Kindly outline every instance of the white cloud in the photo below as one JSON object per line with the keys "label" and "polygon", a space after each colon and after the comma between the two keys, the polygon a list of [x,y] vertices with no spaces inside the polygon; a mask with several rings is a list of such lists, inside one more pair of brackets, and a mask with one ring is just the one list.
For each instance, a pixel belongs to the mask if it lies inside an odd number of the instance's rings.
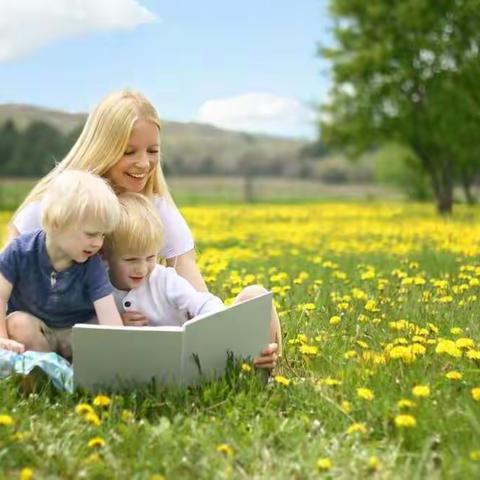
{"label": "white cloud", "polygon": [[144,7],[135,0],[0,0],[0,61],[10,60],[35,50],[57,39],[62,38],[83,35],[93,32],[102,32],[114,30],[130,30],[143,23],[150,23],[156,21],[155,15]]}
{"label": "white cloud", "polygon": [[313,124],[315,116],[312,110],[294,98],[281,97],[268,93],[248,93],[234,97],[208,100],[200,107],[195,120],[199,122],[211,124],[221,128],[278,135],[299,136],[312,136],[316,133]]}

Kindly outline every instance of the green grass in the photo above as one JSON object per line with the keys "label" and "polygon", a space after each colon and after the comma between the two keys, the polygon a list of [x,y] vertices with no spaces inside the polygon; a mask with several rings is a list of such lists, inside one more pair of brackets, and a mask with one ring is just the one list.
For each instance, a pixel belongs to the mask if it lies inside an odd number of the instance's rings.
{"label": "green grass", "polygon": [[[439,340],[471,338],[474,350],[480,350],[478,263],[478,210],[460,210],[454,221],[435,218],[432,207],[396,205],[374,207],[350,204],[322,205],[187,208],[184,214],[200,240],[200,264],[213,292],[230,299],[237,289],[250,281],[261,283],[274,291],[284,331],[285,352],[279,373],[291,382],[286,386],[274,380],[266,384],[260,375],[235,369],[226,379],[197,388],[180,391],[139,391],[113,397],[109,407],[94,407],[102,423],[95,427],[74,410],[79,403],[92,403],[94,397],[59,393],[49,386],[28,397],[19,392],[15,378],[0,383],[0,415],[8,413],[15,421],[15,426],[0,426],[0,478],[17,478],[22,467],[33,468],[36,478],[149,479],[158,474],[168,478],[311,479],[315,478],[452,479],[477,478],[480,464],[469,456],[480,449],[480,403],[472,398],[471,389],[480,386],[480,361],[467,358],[465,348],[460,358],[435,353]],[[388,344],[423,344],[426,350],[411,362],[387,357]],[[402,412],[416,417],[415,428],[396,428],[395,417]],[[414,385],[428,385],[431,393],[424,399],[412,395]],[[352,423],[364,423],[367,434],[347,434]],[[357,388],[370,388],[375,397],[370,401],[357,397]],[[318,471],[317,461],[326,457],[333,463],[330,471]],[[413,409],[401,409],[396,403],[403,398],[416,402]],[[95,449],[88,446],[89,439],[101,437],[106,445]],[[454,369],[464,376],[460,381],[448,380],[444,375]],[[319,352],[312,355],[302,353],[302,346],[316,346]],[[406,319],[412,327],[395,330],[395,322]],[[372,457],[378,457],[378,471],[368,467]],[[424,284],[405,283],[404,278],[425,280]],[[339,325],[329,324],[332,316],[341,316]],[[324,382],[329,377],[342,382],[336,386]],[[361,289],[366,296],[355,298],[354,289]],[[367,309],[367,300],[374,300],[377,308]],[[438,279],[447,281],[444,287],[434,286]],[[462,334],[451,333],[452,327],[462,328]],[[373,354],[383,358],[385,362],[375,363]],[[374,267],[375,273],[371,279],[365,273]],[[393,251],[404,244],[404,254]]]}

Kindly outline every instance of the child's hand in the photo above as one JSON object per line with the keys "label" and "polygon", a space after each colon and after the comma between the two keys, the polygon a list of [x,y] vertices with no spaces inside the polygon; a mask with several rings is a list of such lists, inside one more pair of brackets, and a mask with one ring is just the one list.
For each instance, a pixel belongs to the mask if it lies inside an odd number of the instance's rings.
{"label": "child's hand", "polygon": [[124,326],[147,326],[149,323],[148,319],[141,313],[140,312],[131,311],[129,312],[122,313],[121,316]]}
{"label": "child's hand", "polygon": [[0,338],[0,348],[4,349],[18,353],[24,353],[25,349],[24,345],[14,340],[13,340],[6,338]]}
{"label": "child's hand", "polygon": [[256,358],[253,363],[256,368],[261,368],[272,369],[276,367],[278,356],[277,354],[278,350],[278,343],[270,343],[266,348],[261,351],[261,357]]}

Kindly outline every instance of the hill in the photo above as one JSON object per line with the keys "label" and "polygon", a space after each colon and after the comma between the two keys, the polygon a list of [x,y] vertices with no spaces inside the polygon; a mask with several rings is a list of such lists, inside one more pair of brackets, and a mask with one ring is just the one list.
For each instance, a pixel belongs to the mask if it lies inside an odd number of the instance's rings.
{"label": "hill", "polygon": [[[185,174],[236,174],[252,171],[257,174],[284,175],[298,175],[301,170],[300,159],[302,149],[307,145],[307,141],[294,139],[223,130],[206,124],[163,121],[162,143],[163,161],[166,169],[172,173]],[[81,127],[86,119],[86,114],[65,112],[30,105],[12,104],[0,105],[0,127],[8,120],[12,120],[19,130],[24,130],[33,122],[44,122],[54,127],[65,135],[71,134]]]}

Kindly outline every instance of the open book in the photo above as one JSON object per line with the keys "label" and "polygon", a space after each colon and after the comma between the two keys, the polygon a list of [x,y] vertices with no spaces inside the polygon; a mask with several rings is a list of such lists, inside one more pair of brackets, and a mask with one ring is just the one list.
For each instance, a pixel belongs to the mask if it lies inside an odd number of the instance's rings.
{"label": "open book", "polygon": [[195,384],[221,376],[224,372],[229,353],[236,359],[252,359],[259,356],[262,349],[266,347],[270,341],[270,323],[272,303],[272,293],[266,294],[230,307],[216,313],[203,315],[194,318],[179,327],[119,327],[83,324],[76,324],[73,328],[73,365],[75,386],[94,391],[124,389],[148,383],[154,380],[157,385],[172,385],[183,386]]}

